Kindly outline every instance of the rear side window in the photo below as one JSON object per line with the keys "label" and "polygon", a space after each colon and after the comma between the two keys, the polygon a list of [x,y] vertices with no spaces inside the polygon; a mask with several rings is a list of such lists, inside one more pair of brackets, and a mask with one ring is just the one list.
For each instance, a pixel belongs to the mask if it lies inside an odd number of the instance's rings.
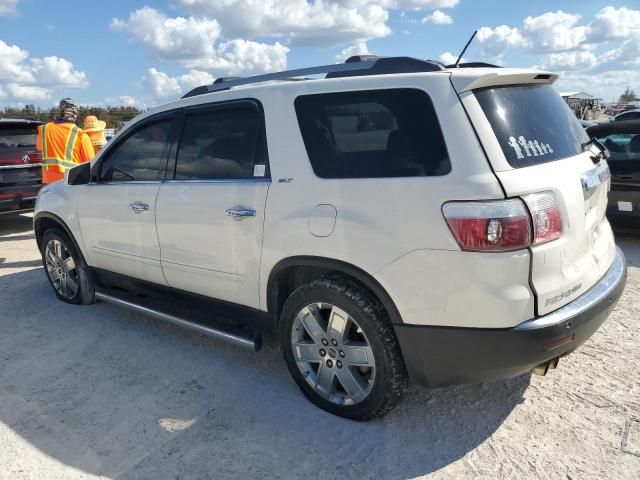
{"label": "rear side window", "polygon": [[587,134],[573,113],[551,85],[528,85],[492,88],[473,92],[492,127],[508,163],[515,168],[525,167],[553,161],[573,156],[583,152],[583,144],[589,141]]}
{"label": "rear side window", "polygon": [[449,173],[451,167],[445,143],[432,102],[425,92],[415,89],[391,89],[308,95],[298,97],[294,102],[302,135],[312,167],[316,175],[322,178],[364,178],[437,176]]}
{"label": "rear side window", "polygon": [[261,116],[258,111],[248,108],[234,108],[187,114],[185,121],[182,136],[177,155],[175,180],[192,180],[239,179],[265,176],[265,151],[262,147],[264,143],[261,133]]}
{"label": "rear side window", "polygon": [[165,164],[163,154],[169,135],[173,119],[168,119],[147,124],[143,126],[107,152],[107,157],[102,161],[100,181],[107,182],[148,181],[159,180],[161,171],[164,172]]}
{"label": "rear side window", "polygon": [[37,126],[13,125],[4,125],[0,124],[0,148],[32,147],[36,147],[37,133]]}

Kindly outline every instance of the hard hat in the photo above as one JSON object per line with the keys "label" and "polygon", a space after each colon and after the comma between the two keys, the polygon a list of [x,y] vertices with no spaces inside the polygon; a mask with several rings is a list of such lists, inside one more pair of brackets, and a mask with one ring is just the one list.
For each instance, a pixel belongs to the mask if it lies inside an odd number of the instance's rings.
{"label": "hard hat", "polygon": [[86,132],[96,132],[104,130],[106,127],[106,122],[100,120],[94,115],[90,115],[85,117],[84,121],[83,130]]}

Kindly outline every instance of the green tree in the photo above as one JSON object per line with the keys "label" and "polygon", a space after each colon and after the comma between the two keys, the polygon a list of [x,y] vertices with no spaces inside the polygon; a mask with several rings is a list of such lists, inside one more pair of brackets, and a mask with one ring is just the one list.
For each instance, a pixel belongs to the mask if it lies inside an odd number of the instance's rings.
{"label": "green tree", "polygon": [[629,87],[627,87],[625,91],[619,98],[619,102],[622,103],[627,103],[636,101],[637,99],[635,92]]}
{"label": "green tree", "polygon": [[[94,115],[107,123],[107,128],[120,128],[122,124],[130,120],[142,111],[134,107],[118,106],[99,107],[89,106],[80,106],[77,124],[82,127],[84,118],[89,115]],[[57,108],[42,109],[33,105],[27,105],[23,108],[7,107],[0,110],[0,118],[23,118],[34,119],[45,122],[53,120],[57,117],[58,113]]]}

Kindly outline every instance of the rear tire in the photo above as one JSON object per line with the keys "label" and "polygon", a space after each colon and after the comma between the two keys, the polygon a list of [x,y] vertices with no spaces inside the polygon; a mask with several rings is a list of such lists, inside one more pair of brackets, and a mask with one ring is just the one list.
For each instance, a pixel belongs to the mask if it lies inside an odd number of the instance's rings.
{"label": "rear tire", "polygon": [[331,275],[323,277],[301,286],[292,293],[284,305],[279,328],[284,357],[291,375],[305,396],[317,406],[333,414],[354,420],[363,421],[383,416],[395,407],[409,389],[408,377],[397,340],[386,311],[376,297],[356,281],[340,275]]}
{"label": "rear tire", "polygon": [[95,302],[95,284],[90,270],[81,254],[67,235],[59,229],[48,229],[43,236],[40,247],[43,263],[47,277],[58,299],[67,303],[88,305]]}

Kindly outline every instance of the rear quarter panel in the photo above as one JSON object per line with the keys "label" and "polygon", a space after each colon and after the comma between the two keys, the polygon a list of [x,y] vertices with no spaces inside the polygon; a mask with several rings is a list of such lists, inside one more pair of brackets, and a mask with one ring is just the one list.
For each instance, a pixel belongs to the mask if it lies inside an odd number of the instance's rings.
{"label": "rear quarter panel", "polygon": [[[261,272],[261,307],[266,310],[267,280],[272,269],[279,261],[292,256],[318,256],[347,262],[375,276],[387,289],[406,322],[460,325],[459,310],[447,308],[441,299],[446,289],[446,302],[453,303],[451,295],[464,293],[455,284],[475,266],[466,264],[443,283],[442,275],[448,275],[446,266],[454,256],[453,265],[474,261],[461,253],[441,213],[442,204],[451,200],[497,199],[504,196],[492,172],[446,73],[419,75],[400,75],[327,80],[320,82],[297,82],[294,88],[266,90],[259,98],[265,110],[270,163],[273,182],[267,198]],[[376,88],[417,88],[425,90],[433,101],[446,142],[452,166],[450,174],[436,177],[369,179],[321,179],[313,173],[300,132],[293,102],[298,95]],[[321,237],[310,234],[309,218],[317,205],[332,205],[336,210],[335,227],[330,235]],[[524,268],[516,282],[527,298],[516,316],[506,311],[502,317],[529,319],[533,313],[527,283],[529,274]],[[419,256],[429,259],[404,268],[410,252],[425,252]],[[435,305],[432,319],[419,310],[431,303]],[[517,268],[528,266],[527,252],[519,254],[522,261]],[[512,286],[514,276],[504,280]],[[280,179],[290,179],[289,183],[281,183]],[[398,260],[397,268],[389,267]]]}

